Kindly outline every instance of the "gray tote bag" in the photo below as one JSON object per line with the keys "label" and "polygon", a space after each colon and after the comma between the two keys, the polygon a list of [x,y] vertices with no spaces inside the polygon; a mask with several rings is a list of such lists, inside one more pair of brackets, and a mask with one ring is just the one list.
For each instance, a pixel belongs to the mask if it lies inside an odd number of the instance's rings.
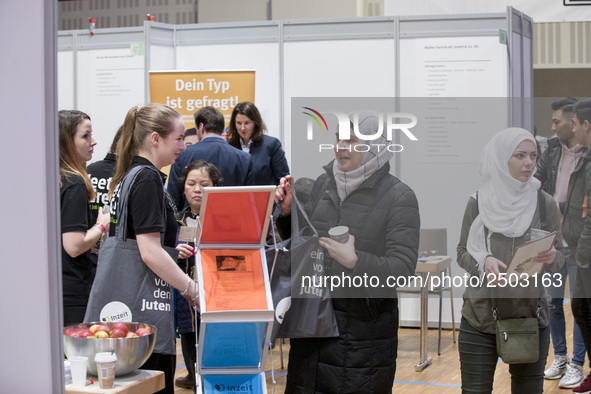
{"label": "gray tote bag", "polygon": [[[142,261],[136,240],[127,238],[127,212],[129,193],[138,174],[142,171],[157,171],[149,166],[138,166],[131,169],[121,181],[120,196],[117,209],[118,217],[115,236],[108,237],[101,247],[99,255],[96,276],[92,287],[84,321],[89,322],[101,321],[106,322],[119,321],[149,324],[157,327],[156,342],[153,353],[175,354],[175,350],[172,288],[160,278]],[[162,246],[176,262],[179,253],[173,248]],[[167,207],[163,206],[163,216]],[[164,205],[168,201],[164,197]]]}

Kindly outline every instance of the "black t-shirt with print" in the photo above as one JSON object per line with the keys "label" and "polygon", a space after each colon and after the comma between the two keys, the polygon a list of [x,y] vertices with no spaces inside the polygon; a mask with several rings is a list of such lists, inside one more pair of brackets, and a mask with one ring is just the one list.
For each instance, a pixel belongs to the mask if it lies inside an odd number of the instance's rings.
{"label": "black t-shirt with print", "polygon": [[90,202],[90,207],[92,212],[93,222],[96,222],[99,207],[102,207],[109,204],[108,197],[108,193],[111,181],[116,171],[116,154],[108,153],[104,159],[91,164],[87,166],[87,172],[97,196]]}
{"label": "black t-shirt with print", "polygon": [[[127,237],[131,239],[136,239],[136,234],[160,233],[164,232],[164,246],[175,247],[177,230],[178,226],[176,220],[174,210],[167,200],[163,186],[167,176],[159,171],[153,171],[149,169],[145,169],[140,172],[131,188],[128,205],[127,220]],[[111,203],[111,212],[112,218],[118,219],[118,215],[117,208],[119,200],[119,190],[117,189]],[[141,165],[147,165],[155,168],[151,162],[144,157],[134,156],[131,168]],[[112,223],[110,229],[110,236],[115,235],[116,224]],[[166,218],[163,220],[162,214],[163,210],[163,203],[166,210]]]}
{"label": "black t-shirt with print", "polygon": [[[61,206],[61,233],[76,232],[85,232],[94,224],[89,206],[86,186],[83,179],[77,175],[61,176],[60,200]],[[77,306],[86,306],[94,277],[95,267],[90,258],[90,251],[86,251],[80,255],[74,258],[67,254],[62,244],[62,269],[63,299],[64,305]]]}

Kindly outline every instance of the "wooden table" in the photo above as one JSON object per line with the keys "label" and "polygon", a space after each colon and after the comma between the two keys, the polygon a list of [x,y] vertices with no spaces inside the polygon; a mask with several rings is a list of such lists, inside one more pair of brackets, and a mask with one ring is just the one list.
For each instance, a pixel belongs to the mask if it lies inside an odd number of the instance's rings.
{"label": "wooden table", "polygon": [[414,271],[422,277],[422,286],[420,290],[421,304],[420,327],[420,358],[419,363],[415,367],[415,371],[420,372],[432,363],[432,357],[428,356],[427,352],[428,338],[428,303],[429,285],[428,278],[433,275],[439,275],[451,265],[451,257],[447,256],[431,256],[424,259],[421,259],[417,262],[416,271]]}
{"label": "wooden table", "polygon": [[71,384],[66,385],[66,394],[106,393],[129,394],[141,394],[154,393],[165,387],[164,372],[160,371],[138,369],[131,373],[121,377],[116,377],[113,389],[101,389],[98,377],[93,377],[94,384],[90,385],[90,381],[87,376],[87,386],[83,387],[75,387]]}

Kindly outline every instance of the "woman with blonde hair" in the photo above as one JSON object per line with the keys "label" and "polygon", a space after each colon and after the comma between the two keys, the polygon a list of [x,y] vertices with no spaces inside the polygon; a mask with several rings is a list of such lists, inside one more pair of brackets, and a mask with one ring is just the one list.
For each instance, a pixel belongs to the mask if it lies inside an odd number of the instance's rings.
{"label": "woman with blonde hair", "polygon": [[[109,290],[110,281],[120,281],[130,289],[138,289],[143,299],[138,305],[136,295],[120,289],[111,289],[115,291],[122,291],[122,296],[118,301],[128,307],[131,320],[156,326],[157,330],[156,342],[153,353],[141,368],[165,371],[165,388],[158,393],[174,393],[174,381],[176,345],[173,334],[174,330],[172,301],[173,297],[170,287],[177,289],[193,307],[197,294],[197,284],[178,267],[174,251],[178,226],[173,207],[165,193],[164,184],[166,177],[159,169],[172,164],[185,148],[183,140],[184,123],[180,114],[170,107],[155,102],[142,107],[133,107],[127,112],[117,150],[118,154],[117,169],[110,187],[112,213],[118,224],[111,227],[109,241],[102,247],[99,257],[99,270],[91,298],[86,320],[93,321],[101,316],[103,305],[95,306],[93,297],[100,292],[100,285]],[[101,265],[115,262],[120,265],[116,255],[135,245],[132,253],[140,253],[129,258],[134,264],[119,272],[116,278],[101,270]]]}
{"label": "woman with blonde hair", "polygon": [[93,223],[89,202],[94,198],[95,194],[86,170],[86,162],[91,159],[96,142],[92,135],[92,126],[90,117],[83,112],[75,110],[63,110],[58,112],[59,120],[60,183],[61,222],[62,244],[62,276],[64,324],[69,325],[83,322],[95,271],[95,265],[91,262],[90,249],[106,232],[109,227],[109,214],[99,211],[96,224]]}

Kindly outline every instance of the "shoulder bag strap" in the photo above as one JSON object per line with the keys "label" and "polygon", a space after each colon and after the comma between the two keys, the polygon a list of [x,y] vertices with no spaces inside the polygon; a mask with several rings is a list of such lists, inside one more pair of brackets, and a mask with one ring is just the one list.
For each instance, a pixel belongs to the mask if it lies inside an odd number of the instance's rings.
{"label": "shoulder bag strap", "polygon": [[[299,223],[299,215],[303,215],[302,216],[305,222],[305,226],[309,227],[315,236],[318,236],[318,232],[313,225],[307,214],[297,199],[295,190],[292,191],[292,213],[291,218],[293,227],[292,228],[292,234],[294,228],[298,230],[294,233],[300,234],[302,230]],[[294,206],[296,208],[294,213],[293,210]]]}
{"label": "shoulder bag strap", "polygon": [[[132,187],[137,177],[142,170],[147,169],[157,172],[157,170],[150,166],[145,165],[141,165],[132,168],[126,173],[121,182],[121,187],[120,189],[117,210],[118,215],[116,228],[115,231],[115,236],[120,237],[123,241],[127,241],[127,218],[129,195]],[[165,204],[167,203],[165,196],[163,203],[163,217],[165,216],[166,208]],[[163,241],[164,234],[161,234],[161,241]]]}

